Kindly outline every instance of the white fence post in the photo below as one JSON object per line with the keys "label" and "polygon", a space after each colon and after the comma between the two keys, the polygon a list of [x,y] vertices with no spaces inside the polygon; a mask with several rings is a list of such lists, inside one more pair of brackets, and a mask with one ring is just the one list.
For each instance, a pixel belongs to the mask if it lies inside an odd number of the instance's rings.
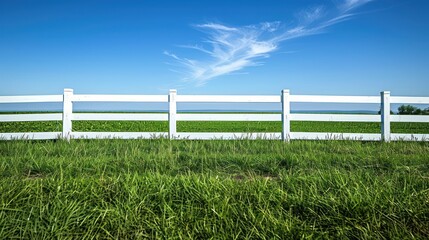
{"label": "white fence post", "polygon": [[381,137],[382,141],[386,142],[390,142],[391,138],[390,127],[390,91],[384,91],[380,93],[381,95]]}
{"label": "white fence post", "polygon": [[176,134],[176,115],[177,111],[176,98],[177,90],[173,89],[170,89],[169,94],[169,113],[168,117],[169,125],[169,138],[173,140]]}
{"label": "white fence post", "polygon": [[73,89],[64,89],[63,100],[63,117],[62,115],[63,125],[62,138],[68,140],[66,141],[70,141],[72,130],[72,114],[73,110],[72,101],[73,93]]}
{"label": "white fence post", "polygon": [[289,89],[283,89],[282,92],[281,103],[282,101],[282,141],[287,142],[291,141],[290,140],[290,93]]}

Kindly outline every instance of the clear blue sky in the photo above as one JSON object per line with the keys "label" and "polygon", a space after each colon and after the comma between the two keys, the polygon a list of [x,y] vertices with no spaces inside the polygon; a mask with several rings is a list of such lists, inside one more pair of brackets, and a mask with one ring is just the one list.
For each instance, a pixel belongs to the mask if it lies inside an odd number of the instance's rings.
{"label": "clear blue sky", "polygon": [[202,1],[145,0],[141,1],[48,1],[0,0],[0,95],[43,94],[61,94],[64,88],[74,88],[76,93],[133,94],[166,94],[168,89],[177,88],[180,94],[279,94],[282,88],[289,88],[293,94],[378,95],[381,90],[390,90],[393,95],[429,96],[429,0],[298,0],[232,1],[228,0]]}

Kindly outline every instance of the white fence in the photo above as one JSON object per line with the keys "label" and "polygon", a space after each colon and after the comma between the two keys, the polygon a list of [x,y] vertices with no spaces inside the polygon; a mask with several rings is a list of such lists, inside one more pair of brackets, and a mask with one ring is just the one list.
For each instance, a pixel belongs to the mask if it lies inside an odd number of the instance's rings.
{"label": "white fence", "polygon": [[[390,122],[429,122],[429,116],[411,115],[390,115],[390,107],[392,103],[419,104],[429,104],[429,97],[392,97],[388,91],[381,92],[380,96],[328,96],[306,95],[290,95],[289,90],[283,90],[280,95],[266,96],[201,95],[178,95],[176,90],[170,90],[169,95],[89,95],[73,94],[73,89],[65,89],[63,95],[31,96],[0,96],[0,103],[18,103],[63,102],[63,113],[31,114],[0,114],[0,122],[35,121],[63,121],[63,132],[0,133],[0,139],[4,140],[25,139],[53,139],[62,138],[66,139],[121,138],[127,139],[142,138],[167,137],[171,139],[239,139],[243,138],[254,139],[276,139],[287,141],[294,139],[307,139],[320,140],[335,139],[339,140],[390,141],[396,140],[415,141],[429,141],[429,134],[406,134],[390,133]],[[256,133],[232,133],[218,132],[214,133],[190,132],[176,132],[176,121],[282,121],[282,132]],[[177,113],[177,102],[218,103],[281,103],[282,109],[282,114],[211,114],[207,113],[195,114]],[[169,121],[169,132],[72,132],[72,122],[77,120],[106,120],[119,121],[123,120],[152,121]],[[73,105],[77,102],[164,102],[169,104],[169,113],[73,113]],[[290,102],[333,103],[364,103],[381,104],[381,115],[350,114],[295,114],[290,111]],[[325,121],[348,122],[381,122],[381,128],[380,133],[340,133],[290,132],[290,121]]]}

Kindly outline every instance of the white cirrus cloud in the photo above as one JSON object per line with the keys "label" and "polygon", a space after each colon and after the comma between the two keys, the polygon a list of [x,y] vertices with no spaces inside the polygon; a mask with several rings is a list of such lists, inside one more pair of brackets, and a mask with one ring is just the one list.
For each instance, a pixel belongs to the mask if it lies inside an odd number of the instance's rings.
{"label": "white cirrus cloud", "polygon": [[199,45],[187,45],[182,47],[196,50],[203,54],[203,57],[199,59],[193,59],[180,57],[175,54],[164,50],[164,54],[172,58],[175,62],[177,66],[182,68],[181,72],[185,75],[184,80],[198,86],[204,85],[208,81],[222,75],[234,73],[250,66],[257,66],[262,64],[258,60],[269,57],[269,54],[278,50],[281,43],[288,40],[310,35],[318,34],[324,31],[328,27],[351,18],[355,9],[374,0],[340,0],[335,6],[330,9],[325,6],[318,6],[302,11],[297,14],[297,24],[291,27],[287,27],[278,21],[274,22],[265,22],[252,25],[237,27],[229,26],[218,23],[209,23],[194,25],[195,28],[202,31],[207,34],[206,40]]}

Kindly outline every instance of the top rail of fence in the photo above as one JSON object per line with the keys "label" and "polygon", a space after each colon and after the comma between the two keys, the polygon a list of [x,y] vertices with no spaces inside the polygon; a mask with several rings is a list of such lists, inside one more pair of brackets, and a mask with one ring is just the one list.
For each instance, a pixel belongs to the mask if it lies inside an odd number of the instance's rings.
{"label": "top rail of fence", "polygon": [[380,103],[380,97],[378,96],[335,96],[315,95],[291,95],[290,97],[290,101],[293,102],[301,102],[322,103]]}
{"label": "top rail of fence", "polygon": [[177,95],[176,101],[179,102],[206,102],[204,103],[211,102],[232,102],[255,103],[259,102],[266,103],[276,103],[281,102],[281,100],[280,96],[274,96],[266,95],[268,96],[254,95],[244,95],[240,96],[234,95]]}
{"label": "top rail of fence", "polygon": [[168,102],[168,95],[92,95],[76,94],[72,96],[72,101],[77,102]]}
{"label": "top rail of fence", "polygon": [[429,104],[429,97],[407,97],[397,96],[393,96],[390,98],[390,102],[393,103],[399,103],[416,104]]}
{"label": "top rail of fence", "polygon": [[63,95],[30,95],[26,96],[0,96],[0,103],[32,103],[51,102],[62,102],[63,100]]}

